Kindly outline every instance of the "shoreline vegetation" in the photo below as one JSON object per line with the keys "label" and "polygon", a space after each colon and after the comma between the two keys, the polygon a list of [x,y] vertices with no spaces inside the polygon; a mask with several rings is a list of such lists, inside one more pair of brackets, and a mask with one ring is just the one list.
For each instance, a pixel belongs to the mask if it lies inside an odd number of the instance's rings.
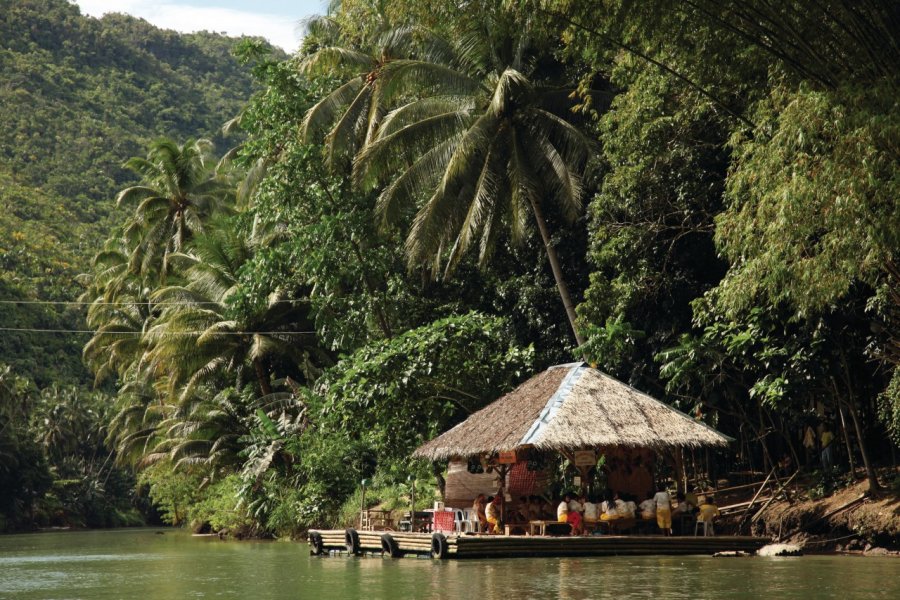
{"label": "shoreline vegetation", "polygon": [[[0,329],[0,531],[163,523],[238,537],[298,537],[309,528],[352,523],[362,504],[399,511],[430,506],[444,492],[446,464],[411,459],[412,451],[548,366],[582,360],[736,439],[728,449],[685,453],[677,470],[660,460],[655,479],[706,486],[730,473],[801,472],[784,502],[775,498],[754,525],[763,533],[824,546],[831,533],[842,550],[900,547],[897,459],[900,425],[900,209],[899,169],[900,14],[895,3],[719,1],[627,3],[580,0],[342,1],[308,22],[300,52],[287,58],[259,39],[167,32],[121,14],[91,20],[66,0],[22,0],[0,16],[0,111]],[[574,486],[575,467],[558,456],[545,461],[554,497]]]}

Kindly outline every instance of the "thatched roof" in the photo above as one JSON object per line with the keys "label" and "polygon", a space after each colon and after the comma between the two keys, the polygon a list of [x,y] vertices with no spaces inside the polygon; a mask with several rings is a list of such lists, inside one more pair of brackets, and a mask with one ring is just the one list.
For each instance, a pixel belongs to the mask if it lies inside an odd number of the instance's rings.
{"label": "thatched roof", "polygon": [[537,375],[448,431],[418,448],[413,456],[436,460],[512,450],[524,446],[547,450],[568,450],[609,446],[644,447],[659,449],[678,447],[725,446],[732,439],[669,406],[583,363],[554,366]]}

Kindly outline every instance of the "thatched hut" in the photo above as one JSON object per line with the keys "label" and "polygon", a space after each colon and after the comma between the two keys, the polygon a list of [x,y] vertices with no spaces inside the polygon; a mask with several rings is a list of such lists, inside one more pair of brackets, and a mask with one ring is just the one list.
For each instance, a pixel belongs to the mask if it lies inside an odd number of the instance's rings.
{"label": "thatched hut", "polygon": [[[726,446],[732,439],[675,409],[583,363],[573,363],[552,367],[537,375],[456,426],[418,448],[413,455],[431,460],[464,459],[477,456],[481,457],[528,448],[560,452],[568,456],[579,450],[598,450],[609,457],[621,457],[622,463],[641,464],[643,455],[686,448]],[[634,483],[634,487],[644,487],[647,483]]]}

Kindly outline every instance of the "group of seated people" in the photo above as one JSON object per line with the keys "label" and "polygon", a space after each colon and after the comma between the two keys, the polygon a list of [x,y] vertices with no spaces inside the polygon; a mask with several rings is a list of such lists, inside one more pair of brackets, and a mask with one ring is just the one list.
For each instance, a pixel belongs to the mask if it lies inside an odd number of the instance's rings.
{"label": "group of seated people", "polygon": [[[673,515],[695,515],[698,522],[711,521],[720,515],[712,494],[698,497],[691,488],[687,493],[678,492],[674,499],[664,485],[657,490],[648,492],[645,499],[638,505],[636,496],[623,492],[607,490],[602,499],[592,495],[566,493],[556,508],[556,521],[570,524],[572,535],[585,535],[588,529],[594,529],[598,523],[628,519],[640,519],[646,522],[655,521],[660,531],[666,535],[671,535]],[[552,505],[540,496],[521,496],[515,510],[506,515],[505,522],[509,524],[526,524],[530,521],[553,519]],[[472,505],[479,522],[479,530],[491,533],[500,533],[500,529],[503,499],[501,495],[487,497],[480,493]]]}
{"label": "group of seated people", "polygon": [[607,490],[602,501],[593,496],[566,494],[557,507],[557,522],[570,524],[572,535],[585,535],[587,529],[593,529],[598,523],[630,519],[641,519],[645,521],[655,521],[661,532],[666,535],[672,535],[672,515],[687,514],[695,515],[698,521],[711,521],[720,515],[712,495],[698,497],[690,492],[686,494],[679,492],[674,501],[664,485],[655,492],[648,492],[645,500],[638,505],[634,495]]}

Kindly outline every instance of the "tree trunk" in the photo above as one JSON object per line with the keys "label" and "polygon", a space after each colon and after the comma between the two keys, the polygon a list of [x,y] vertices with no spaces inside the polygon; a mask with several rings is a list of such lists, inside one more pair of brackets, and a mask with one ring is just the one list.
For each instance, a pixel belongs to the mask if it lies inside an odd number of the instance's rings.
{"label": "tree trunk", "polygon": [[858,444],[865,469],[868,482],[868,487],[869,491],[874,492],[880,491],[881,487],[877,480],[877,476],[870,462],[864,441],[862,429],[852,400],[846,403],[856,432]]}
{"label": "tree trunk", "polygon": [[[877,479],[877,476],[870,462],[862,429],[855,406],[855,398],[852,386],[851,377],[846,358],[843,352],[841,352],[841,362],[843,367],[845,383],[849,397],[845,403],[853,423],[857,439],[857,443],[861,453],[861,457],[864,465],[868,482],[868,488],[870,492],[876,492],[882,489]],[[838,397],[838,405],[842,401]]]}
{"label": "tree trunk", "polygon": [[839,400],[838,403],[838,408],[841,424],[841,428],[848,454],[848,460],[851,474],[855,479],[855,465],[851,446],[845,418],[843,408]]}
{"label": "tree trunk", "polygon": [[272,393],[271,386],[269,382],[269,377],[262,363],[259,359],[254,359],[253,362],[259,384],[261,389],[262,395],[266,396]]}
{"label": "tree trunk", "polygon": [[444,500],[446,491],[446,480],[443,475],[443,468],[437,463],[432,463],[432,472],[435,477],[440,495],[441,499]]}
{"label": "tree trunk", "polygon": [[561,299],[565,309],[570,325],[578,346],[582,346],[586,341],[579,331],[576,323],[577,318],[569,290],[565,282],[557,254],[552,242],[547,225],[539,205],[532,198],[531,205],[544,245]]}

